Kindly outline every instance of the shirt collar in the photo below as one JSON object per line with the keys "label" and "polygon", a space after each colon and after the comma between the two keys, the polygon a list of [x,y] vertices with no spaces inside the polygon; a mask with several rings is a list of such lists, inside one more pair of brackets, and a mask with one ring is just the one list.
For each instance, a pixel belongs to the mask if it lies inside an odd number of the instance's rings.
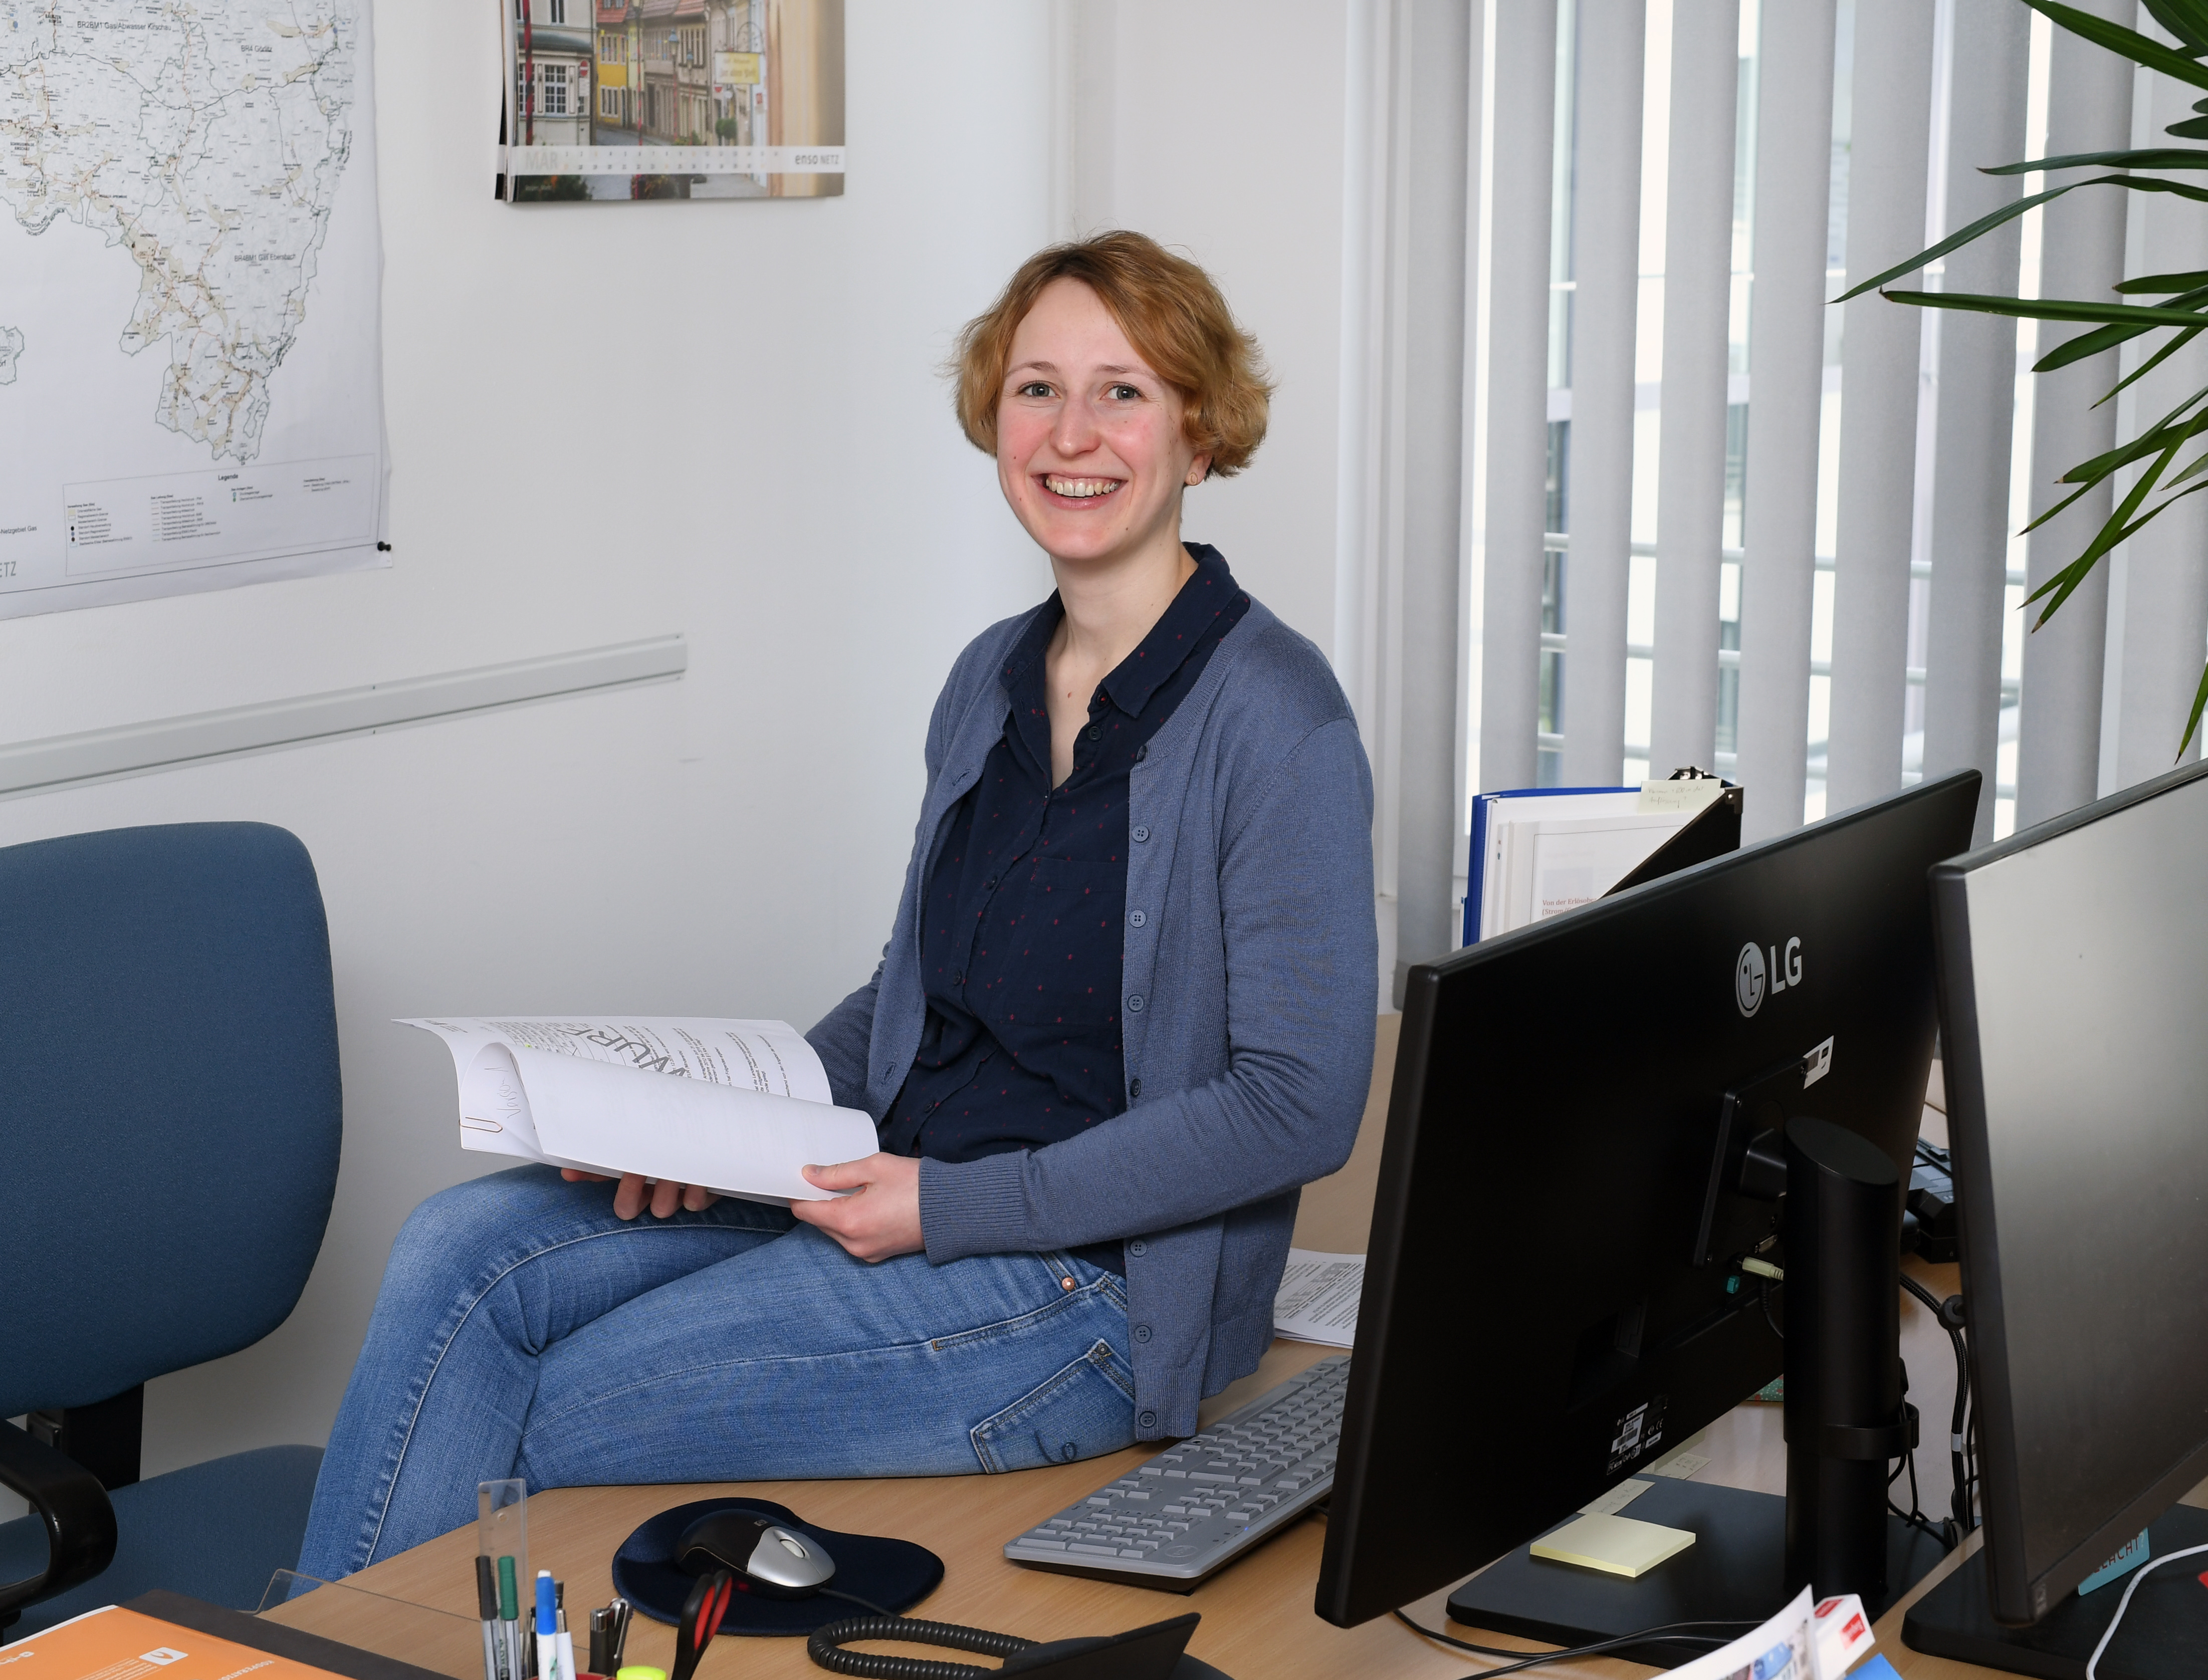
{"label": "shirt collar", "polygon": [[[1140,716],[1155,692],[1171,679],[1215,618],[1233,603],[1239,591],[1222,555],[1209,543],[1184,543],[1197,569],[1181,587],[1158,621],[1137,647],[1102,681],[1101,688],[1114,705],[1127,716]],[[1017,689],[1020,678],[1041,661],[1064,613],[1061,600],[1055,592],[1036,612],[1008,656],[1002,675],[1008,691]]]}

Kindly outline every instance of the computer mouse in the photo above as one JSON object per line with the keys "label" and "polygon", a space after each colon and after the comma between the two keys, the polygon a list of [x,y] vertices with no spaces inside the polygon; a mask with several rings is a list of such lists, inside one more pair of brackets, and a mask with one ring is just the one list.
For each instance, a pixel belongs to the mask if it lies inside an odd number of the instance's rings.
{"label": "computer mouse", "polygon": [[740,1587],[761,1597],[783,1600],[811,1598],[834,1578],[836,1564],[815,1540],[756,1513],[738,1509],[707,1514],[690,1524],[678,1539],[675,1562],[686,1573],[699,1576],[721,1568],[733,1573]]}

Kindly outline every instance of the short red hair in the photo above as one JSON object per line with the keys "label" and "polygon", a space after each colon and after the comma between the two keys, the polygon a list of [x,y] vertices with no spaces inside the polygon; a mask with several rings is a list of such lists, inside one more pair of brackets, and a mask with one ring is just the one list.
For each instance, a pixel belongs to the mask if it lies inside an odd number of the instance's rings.
{"label": "short red hair", "polygon": [[1272,385],[1256,339],[1238,325],[1215,284],[1202,268],[1137,231],[1117,231],[1043,249],[1023,263],[991,307],[961,330],[952,365],[957,417],[969,441],[987,454],[996,452],[998,410],[1014,335],[1047,285],[1062,278],[1077,280],[1095,292],[1137,352],[1184,400],[1184,435],[1197,453],[1210,456],[1209,473],[1229,477],[1246,466],[1266,434]]}

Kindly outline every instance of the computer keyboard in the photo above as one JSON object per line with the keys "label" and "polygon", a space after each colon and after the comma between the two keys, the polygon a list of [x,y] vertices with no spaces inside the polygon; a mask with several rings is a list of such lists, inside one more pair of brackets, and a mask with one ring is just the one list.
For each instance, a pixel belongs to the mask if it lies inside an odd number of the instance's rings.
{"label": "computer keyboard", "polygon": [[1015,1563],[1185,1593],[1302,1515],[1330,1491],[1350,1356],[1345,1353],[1325,1358],[1196,1435],[1180,1442],[1005,1545],[1005,1555]]}

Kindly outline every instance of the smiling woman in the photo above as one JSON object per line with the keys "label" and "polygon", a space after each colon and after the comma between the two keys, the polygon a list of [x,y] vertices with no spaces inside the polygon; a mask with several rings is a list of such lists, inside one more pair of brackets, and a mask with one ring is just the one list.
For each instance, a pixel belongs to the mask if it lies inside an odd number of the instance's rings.
{"label": "smiling woman", "polygon": [[1377,999],[1369,771],[1348,706],[1322,655],[1241,589],[1216,549],[1180,540],[1185,489],[1247,465],[1263,435],[1268,391],[1257,351],[1201,269],[1124,231],[1040,253],[960,340],[957,408],[969,437],[993,455],[1009,507],[1049,557],[1058,589],[1040,607],[985,630],[957,658],[926,729],[927,790],[894,928],[876,974],[808,1033],[838,1103],[875,1117],[879,1150],[806,1173],[839,1197],[781,1209],[632,1178],[612,1189],[541,1167],[495,1174],[431,1197],[401,1231],[321,1475],[301,1569],[329,1579],[470,1520],[476,1484],[519,1474],[533,1485],[994,1472],[1089,1456],[1194,1429],[1199,1401],[1252,1370],[1267,1345],[1300,1186],[1339,1168],[1351,1150],[1368,1086]]}

